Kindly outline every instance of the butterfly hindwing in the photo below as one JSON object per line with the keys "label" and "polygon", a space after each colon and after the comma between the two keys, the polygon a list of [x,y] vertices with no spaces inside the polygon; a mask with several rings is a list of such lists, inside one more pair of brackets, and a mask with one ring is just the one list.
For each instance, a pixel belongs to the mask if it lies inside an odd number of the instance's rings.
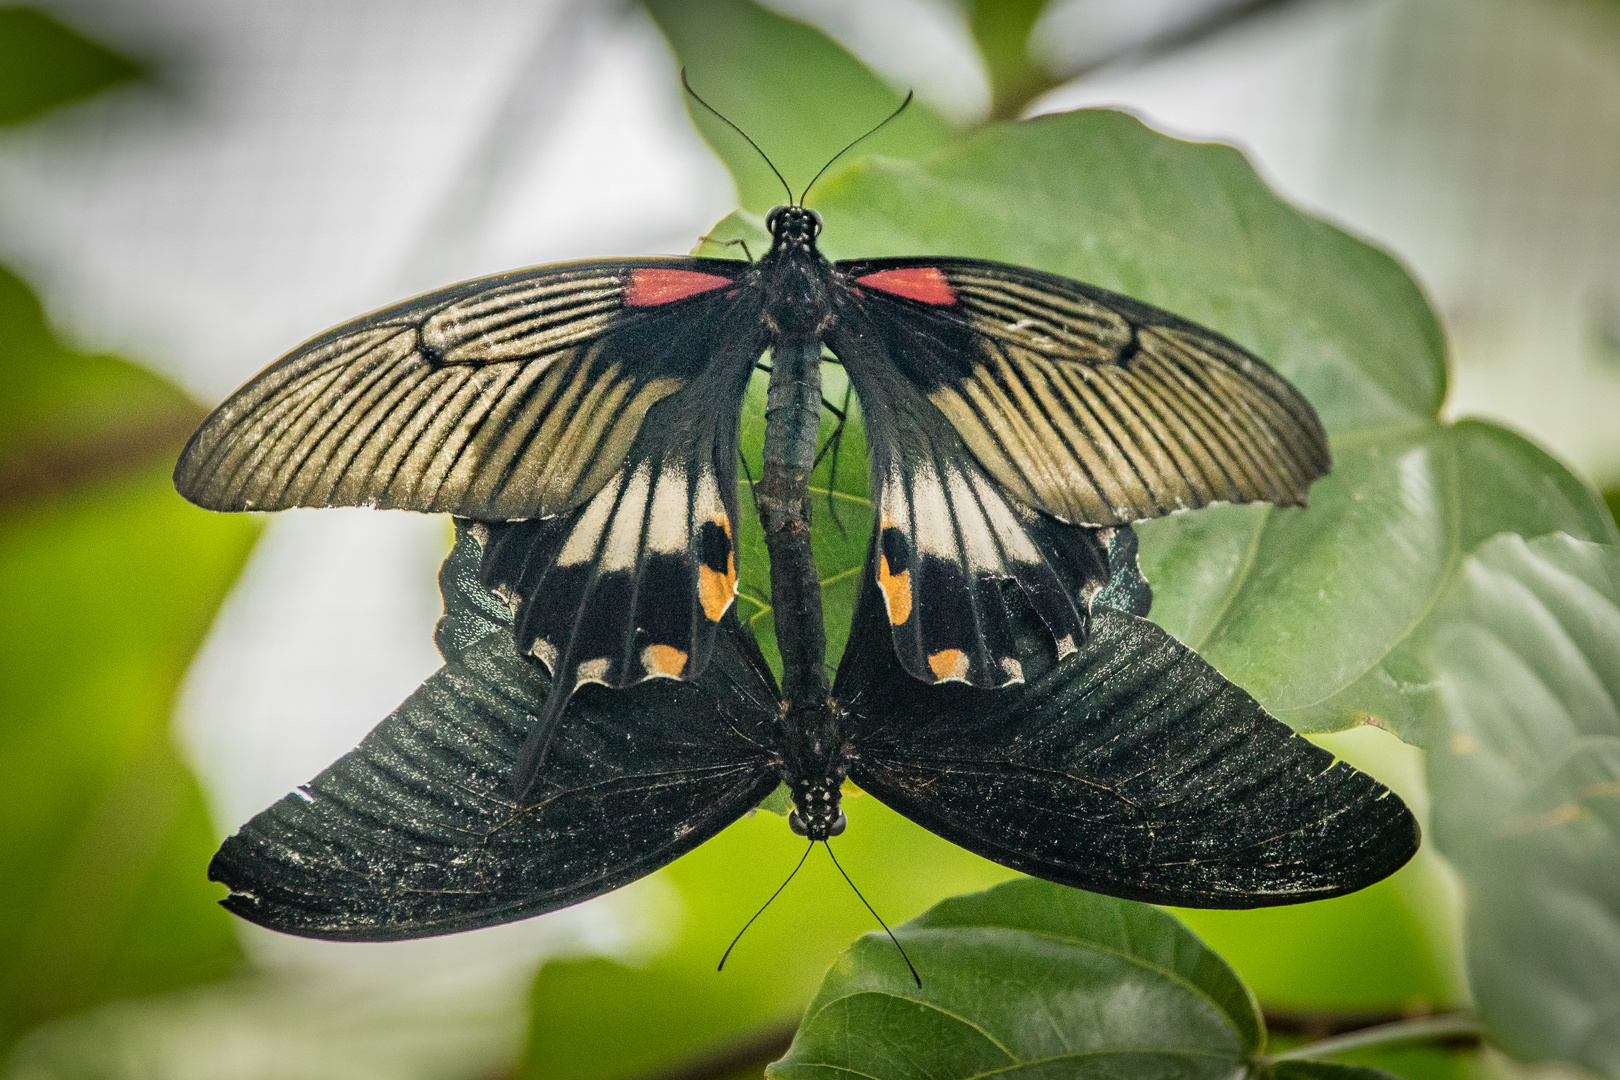
{"label": "butterfly hindwing", "polygon": [[735,453],[735,438],[722,439],[719,452],[681,453],[652,438],[666,452],[638,454],[581,509],[552,519],[488,524],[482,573],[485,584],[512,603],[518,649],[541,660],[570,690],[587,681],[620,688],[651,678],[688,678],[703,670],[721,620],[734,602],[737,581],[735,479],[727,452]]}
{"label": "butterfly hindwing", "polygon": [[209,876],[231,888],[224,906],[251,921],[293,934],[340,940],[392,940],[442,934],[510,921],[576,903],[636,879],[701,843],[757,804],[778,783],[771,753],[777,714],[775,685],[752,637],[728,613],[709,668],[692,683],[660,680],[621,692],[592,687],[577,695],[551,747],[544,775],[524,807],[514,801],[507,781],[517,752],[550,693],[545,668],[514,651],[503,604],[479,603],[478,554],[463,527],[463,539],[445,568],[446,614],[438,634],[448,662],[355,749],[311,781],[252,819],[216,854]]}
{"label": "butterfly hindwing", "polygon": [[[884,601],[894,648],[907,672],[926,682],[963,682],[982,687],[1004,686],[1022,679],[1019,652],[1000,592],[1009,578],[1020,586],[1063,652],[1071,651],[1083,637],[1090,593],[1107,581],[1107,566],[1089,545],[1075,545],[1069,535],[1039,528],[1040,514],[1007,498],[974,459],[955,430],[872,342],[880,335],[860,313],[851,313],[829,334],[828,346],[845,366],[863,406],[878,521],[869,573]],[[1074,587],[1066,587],[1053,563],[1079,559],[1070,574]]]}
{"label": "butterfly hindwing", "polygon": [[[992,691],[962,685],[926,686],[907,676],[888,649],[883,598],[874,582],[864,592],[833,694],[847,709],[852,781],[916,823],[990,859],[1048,880],[1132,899],[1189,906],[1251,907],[1318,899],[1354,891],[1398,869],[1417,848],[1417,825],[1402,803],[1383,786],[1295,734],[1186,647],[1139,615],[1147,594],[1122,582],[1135,568],[1114,552],[1115,582],[1093,605],[1090,632],[1076,652],[1060,660],[1044,626],[1017,589],[1005,593],[1024,661],[1025,683]],[[1122,528],[1111,546],[1128,541]]]}
{"label": "butterfly hindwing", "polygon": [[711,360],[711,345],[759,323],[758,295],[733,287],[748,263],[709,259],[643,258],[553,265],[466,282],[382,310],[317,337],[270,366],[213,413],[189,442],[176,468],[175,483],[185,497],[212,510],[269,510],[300,506],[379,506],[498,519],[542,517],[568,511],[584,502],[619,470],[650,408],[692,386]]}
{"label": "butterfly hindwing", "polygon": [[562,696],[586,681],[619,688],[655,677],[691,678],[703,669],[721,617],[732,605],[737,583],[736,469],[741,399],[765,338],[758,322],[712,329],[687,345],[705,351],[706,364],[686,389],[650,409],[620,469],[580,508],[552,518],[486,525],[485,584],[510,600],[515,610],[514,630],[519,651],[537,657],[557,676]]}
{"label": "butterfly hindwing", "polygon": [[1330,460],[1325,435],[1311,405],[1265,363],[1223,336],[1125,296],[1033,269],[979,260],[910,258],[861,260],[837,263],[845,318],[862,316],[866,352],[883,355],[946,416],[985,470],[1016,500],[1068,522],[1093,525],[1121,524],[1218,502],[1266,501],[1303,506],[1310,482],[1326,473]]}

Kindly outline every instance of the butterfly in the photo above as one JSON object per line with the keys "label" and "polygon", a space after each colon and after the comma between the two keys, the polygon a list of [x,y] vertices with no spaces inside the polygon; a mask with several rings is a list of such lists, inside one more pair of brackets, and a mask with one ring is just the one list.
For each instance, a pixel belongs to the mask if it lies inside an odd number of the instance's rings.
{"label": "butterfly", "polygon": [[[817,842],[844,830],[839,791],[846,777],[926,827],[1004,864],[1060,882],[1168,904],[1241,907],[1335,896],[1391,873],[1416,850],[1416,824],[1398,797],[1303,740],[1144,617],[1150,593],[1136,568],[1130,522],[1225,501],[1299,505],[1330,464],[1326,438],[1310,404],[1261,360],[1219,334],[1127,297],[1032,269],[974,259],[902,258],[828,262],[816,246],[823,222],[791,194],[766,220],[773,245],[760,259],[632,258],[544,266],[451,286],[343,325],[293,350],[221,405],[185,447],[174,476],[187,499],[219,511],[363,505],[455,514],[460,538],[445,570],[444,668],[350,755],[227,840],[211,869],[238,914],[294,933],[369,940],[448,932],[541,913],[621,885],[689,850],[787,783],[793,830]],[[809,525],[825,349],[844,366],[865,416],[876,523],[849,646],[831,686]],[[783,678],[778,685],[736,613],[740,410],[748,379],[770,353],[763,471],[752,492],[765,530]]]}

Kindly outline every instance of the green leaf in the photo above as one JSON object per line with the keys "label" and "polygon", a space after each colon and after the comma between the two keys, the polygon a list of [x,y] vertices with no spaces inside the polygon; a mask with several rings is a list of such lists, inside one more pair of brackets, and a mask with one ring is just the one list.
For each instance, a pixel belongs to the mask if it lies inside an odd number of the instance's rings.
{"label": "green leaf", "polygon": [[[758,143],[797,194],[836,153],[895,109],[902,97],[840,46],[814,28],[768,10],[749,0],[644,0],[686,71],[695,90]],[[690,99],[687,107],[700,131],[734,175],[742,207],[761,212],[787,201],[787,193],[762,159],[738,134]],[[912,157],[941,146],[949,136],[948,125],[926,105],[914,101],[905,114],[863,143],[859,153]]]}
{"label": "green leaf", "polygon": [[173,491],[169,476],[182,434],[199,410],[157,377],[114,358],[81,356],[51,341],[32,297],[15,278],[0,271],[0,406],[8,415],[0,451],[0,606],[13,632],[0,652],[0,816],[7,824],[0,832],[0,1047],[37,1023],[119,996],[151,992],[220,977],[239,961],[231,928],[202,872],[215,841],[197,784],[170,741],[168,723],[178,682],[258,531],[254,521],[211,515],[186,505]]}
{"label": "green leaf", "polygon": [[1510,534],[1493,540],[1465,561],[1417,649],[1436,682],[1427,768],[1434,801],[1431,836],[1462,877],[1468,899],[1467,956],[1478,1009],[1494,1042],[1523,1060],[1570,1060],[1608,1076],[1620,1075],[1620,549],[1552,535],[1531,541]]}
{"label": "green leaf", "polygon": [[20,122],[61,104],[82,99],[141,74],[139,66],[83,36],[40,11],[25,7],[0,8],[0,125]]}
{"label": "green leaf", "polygon": [[1025,1075],[1124,1077],[1231,1077],[1263,1048],[1263,1028],[1252,998],[1228,966],[1172,917],[1154,908],[1027,879],[1007,883],[980,895],[952,898],[894,931],[923,977],[919,990],[888,938],[868,933],[839,959],[813,1000],[789,1052],[766,1072],[779,1080],[857,1075],[883,1080],[904,1077],[949,1078],[1016,1070]]}
{"label": "green leaf", "polygon": [[998,119],[1014,119],[1036,95],[1056,85],[1056,80],[1033,63],[1029,51],[1030,37],[1040,15],[1047,5],[1047,0],[975,0],[970,6],[969,27],[985,63],[992,90],[991,116]]}
{"label": "green leaf", "polygon": [[1429,688],[1407,647],[1413,632],[1423,623],[1467,553],[1494,532],[1562,530],[1586,539],[1607,540],[1615,534],[1603,507],[1575,477],[1527,441],[1493,424],[1465,422],[1449,426],[1434,423],[1344,437],[1336,441],[1334,472],[1314,486],[1308,511],[1243,506],[1168,518],[1142,526],[1144,571],[1157,590],[1154,617],[1297,730],[1334,730],[1373,716],[1412,743],[1423,741],[1418,728]]}

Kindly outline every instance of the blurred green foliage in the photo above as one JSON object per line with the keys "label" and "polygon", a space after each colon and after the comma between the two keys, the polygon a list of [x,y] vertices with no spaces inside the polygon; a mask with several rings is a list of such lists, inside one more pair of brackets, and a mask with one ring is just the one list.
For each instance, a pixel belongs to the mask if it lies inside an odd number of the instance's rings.
{"label": "blurred green foliage", "polygon": [[1054,86],[1056,81],[1034,62],[1029,49],[1031,34],[1038,18],[1046,6],[1046,0],[974,0],[969,9],[969,26],[984,62],[991,86],[991,117],[1000,120],[1014,120],[1037,94]]}
{"label": "blurred green foliage", "polygon": [[0,7],[0,124],[17,123],[65,103],[84,98],[141,74],[140,66],[90,40],[42,12],[28,7]]}
{"label": "blurred green foliage", "polygon": [[[179,681],[258,531],[255,521],[209,515],[182,502],[169,480],[174,455],[202,412],[163,379],[118,357],[80,353],[55,341],[35,296],[19,278],[0,268],[0,604],[7,630],[0,663],[0,893],[0,1052],[31,1026],[118,997],[158,991],[220,978],[240,961],[232,930],[202,873],[215,842],[201,792],[170,739],[169,721]],[[139,69],[35,11],[0,9],[0,122],[15,122],[129,78]]]}

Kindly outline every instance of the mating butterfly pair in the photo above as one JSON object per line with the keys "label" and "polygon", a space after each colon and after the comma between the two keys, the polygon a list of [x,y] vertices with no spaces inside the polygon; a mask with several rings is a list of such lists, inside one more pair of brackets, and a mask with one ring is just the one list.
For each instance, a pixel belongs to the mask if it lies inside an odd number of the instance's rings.
{"label": "mating butterfly pair", "polygon": [[[1341,895],[1393,872],[1416,850],[1416,823],[1389,790],[1302,739],[1150,621],[1129,522],[1223,500],[1299,505],[1330,459],[1312,408],[1265,363],[1217,334],[1120,295],[1026,268],[969,259],[880,259],[830,263],[818,252],[819,216],[791,204],[771,212],[772,249],[757,261],[646,258],[561,264],[456,285],[337,328],[288,354],[219,408],[188,444],[175,473],[182,494],[214,510],[366,505],[456,514],[459,542],[444,570],[443,668],[349,755],[232,836],[210,867],[234,912],[269,926],[311,936],[373,940],[451,932],[541,913],[619,886],[695,847],[787,782],[795,831],[821,841],[843,830],[838,791],[846,776],[905,816],[974,851],[1031,874],[1124,897],[1194,906],[1249,907]],[[877,521],[849,645],[833,686],[826,686],[819,592],[807,534],[824,347],[845,367],[864,413]],[[767,349],[772,357],[763,474],[755,491],[767,535],[784,676],[779,687],[735,610],[739,417],[746,384]]]}

